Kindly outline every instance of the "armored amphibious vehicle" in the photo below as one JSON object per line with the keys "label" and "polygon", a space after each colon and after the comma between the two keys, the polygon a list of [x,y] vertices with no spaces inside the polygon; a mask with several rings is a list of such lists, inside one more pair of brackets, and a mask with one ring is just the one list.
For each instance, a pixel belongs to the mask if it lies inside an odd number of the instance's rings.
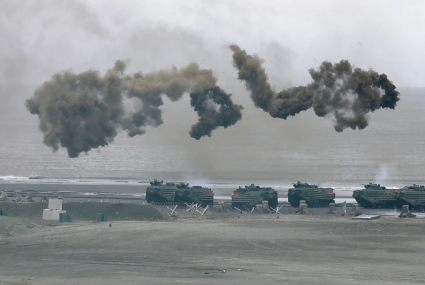
{"label": "armored amphibious vehicle", "polygon": [[369,184],[364,185],[364,189],[355,190],[353,193],[353,197],[357,202],[361,206],[365,208],[392,208],[397,207],[398,203],[398,191],[400,190],[394,189],[388,189],[385,187],[378,184],[369,183]]}
{"label": "armored amphibious vehicle", "polygon": [[146,190],[146,199],[148,203],[155,202],[173,202],[175,197],[175,193],[177,189],[176,185],[173,183],[166,183],[164,184],[162,180],[160,181],[155,179],[154,181],[150,181],[150,185]]}
{"label": "armored amphibious vehicle", "polygon": [[204,207],[208,205],[213,205],[214,194],[212,190],[208,188],[204,188],[200,186],[195,186],[189,187],[189,184],[185,183],[181,183],[176,185],[177,189],[175,195],[174,202],[179,203],[196,203],[201,205]]}
{"label": "armored amphibious vehicle", "polygon": [[312,185],[298,181],[298,182],[292,185],[295,187],[288,190],[288,202],[294,207],[299,207],[300,200],[305,200],[307,205],[311,208],[318,207],[328,207],[330,203],[335,203],[335,194],[332,188],[320,188],[316,185]]}
{"label": "armored amphibious vehicle", "polygon": [[423,210],[425,206],[425,187],[422,185],[418,185],[414,184],[411,186],[406,186],[401,189],[398,190],[398,204],[401,208],[402,205],[409,205],[410,210],[411,209],[417,209],[417,210],[421,209]]}
{"label": "armored amphibious vehicle", "polygon": [[244,207],[254,207],[258,204],[262,204],[262,201],[267,200],[269,204],[269,206],[275,208],[278,204],[278,196],[277,191],[272,188],[268,187],[259,187],[252,184],[249,186],[245,186],[244,188],[240,187],[233,192],[232,199],[232,206],[240,209]]}

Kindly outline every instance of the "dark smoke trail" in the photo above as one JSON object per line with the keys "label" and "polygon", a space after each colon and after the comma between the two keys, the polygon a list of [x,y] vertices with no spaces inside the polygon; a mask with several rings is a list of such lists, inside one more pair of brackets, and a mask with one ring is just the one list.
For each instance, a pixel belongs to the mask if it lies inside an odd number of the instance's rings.
{"label": "dark smoke trail", "polygon": [[255,105],[267,112],[273,117],[285,119],[289,116],[293,116],[312,107],[317,115],[323,117],[333,113],[336,123],[335,130],[340,132],[349,127],[353,129],[364,129],[368,124],[366,114],[381,108],[389,108],[394,109],[399,98],[399,92],[395,90],[395,86],[387,78],[386,74],[379,74],[373,70],[365,71],[359,68],[353,68],[348,61],[343,60],[338,63],[323,62],[318,70],[309,69],[313,82],[306,86],[295,87],[276,93],[271,87],[264,69],[261,65],[261,60],[256,56],[249,55],[236,45],[229,46],[233,52],[233,64],[238,70],[238,79],[245,81],[247,89],[251,91],[251,97]]}
{"label": "dark smoke trail", "polygon": [[242,115],[241,111],[243,108],[242,106],[233,104],[231,97],[218,87],[216,87],[209,89],[205,89],[201,91],[192,93],[190,94],[191,100],[191,105],[198,114],[199,118],[198,122],[194,125],[192,127],[190,131],[190,136],[198,140],[203,136],[211,136],[211,132],[219,126],[227,127],[236,124],[237,121],[241,119]]}
{"label": "dark smoke trail", "polygon": [[[241,106],[233,104],[229,94],[227,94],[216,85],[216,78],[212,75],[212,70],[200,69],[198,65],[193,63],[179,70],[174,67],[170,70],[160,71],[156,73],[125,75],[126,63],[118,60],[113,67],[102,78],[98,72],[92,70],[79,74],[75,74],[69,71],[54,75],[51,80],[38,87],[33,96],[26,101],[26,106],[31,113],[39,115],[40,129],[44,134],[44,143],[55,151],[61,146],[67,149],[69,157],[78,157],[81,152],[87,152],[94,148],[107,145],[112,142],[117,134],[117,128],[125,129],[130,137],[144,134],[146,125],[156,127],[163,124],[160,107],[163,103],[161,95],[165,95],[172,101],[177,101],[186,93],[190,93],[192,105],[200,117],[198,122],[191,128],[190,135],[198,140],[203,136],[211,136],[211,132],[219,126],[227,127],[235,124],[241,117]],[[141,105],[132,113],[125,109],[123,102],[125,98],[135,98]]]}

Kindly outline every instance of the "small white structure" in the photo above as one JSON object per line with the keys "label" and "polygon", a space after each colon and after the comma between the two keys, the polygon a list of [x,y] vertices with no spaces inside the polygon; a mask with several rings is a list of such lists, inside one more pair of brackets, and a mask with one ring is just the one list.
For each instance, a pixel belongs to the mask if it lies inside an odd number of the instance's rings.
{"label": "small white structure", "polygon": [[55,210],[62,210],[63,199],[62,198],[59,198],[55,199],[49,199],[48,202],[48,209]]}
{"label": "small white structure", "polygon": [[66,211],[64,210],[62,210],[63,199],[62,198],[59,198],[55,199],[49,199],[48,204],[48,209],[44,209],[42,219],[45,220],[52,220],[59,221],[60,217],[60,213],[64,213],[65,215]]}

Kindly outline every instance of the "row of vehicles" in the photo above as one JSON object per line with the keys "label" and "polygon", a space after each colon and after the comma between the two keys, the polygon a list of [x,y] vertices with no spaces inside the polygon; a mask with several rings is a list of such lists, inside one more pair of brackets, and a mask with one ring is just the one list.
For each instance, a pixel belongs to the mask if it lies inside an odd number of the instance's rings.
{"label": "row of vehicles", "polygon": [[[364,185],[364,189],[354,190],[353,196],[359,205],[365,208],[392,208],[407,205],[412,209],[423,209],[425,206],[425,187],[418,185],[409,186],[399,189],[388,189],[378,184],[370,184]],[[195,186],[189,187],[188,183],[163,183],[163,181],[155,180],[150,182],[151,185],[146,189],[146,200],[150,203],[195,203],[203,206],[212,205],[214,198],[214,193],[211,189],[199,186]],[[323,207],[328,207],[330,203],[335,203],[335,196],[334,189],[321,187],[312,184],[302,183],[298,181],[288,191],[288,202],[294,207],[299,207],[300,201],[305,200],[309,208]],[[278,203],[278,195],[277,191],[270,187],[262,187],[251,184],[251,185],[239,188],[232,192],[232,207],[240,209],[254,207],[264,201],[268,201],[269,206],[273,208],[277,207]]]}
{"label": "row of vehicles", "polygon": [[[204,206],[213,205],[214,193],[211,189],[198,186],[189,187],[188,183],[165,183],[159,180],[150,181],[150,185],[146,191],[146,198],[147,202],[156,204],[167,203],[195,203]],[[318,186],[305,183],[298,182],[288,192],[288,201],[295,207],[299,207],[299,200],[306,200],[309,207],[325,207],[334,202],[335,195],[332,188],[319,188]],[[251,185],[239,188],[232,192],[232,206],[240,209],[245,207],[250,208],[262,203],[262,201],[268,201],[269,207],[275,208],[278,204],[278,195],[277,191],[270,187],[262,187],[251,184]]]}

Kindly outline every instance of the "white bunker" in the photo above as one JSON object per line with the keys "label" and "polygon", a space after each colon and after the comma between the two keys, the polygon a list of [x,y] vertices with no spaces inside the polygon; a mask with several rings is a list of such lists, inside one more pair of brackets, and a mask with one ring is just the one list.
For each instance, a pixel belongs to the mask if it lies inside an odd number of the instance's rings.
{"label": "white bunker", "polygon": [[42,218],[44,220],[52,220],[59,221],[60,219],[60,215],[61,213],[66,214],[66,210],[62,210],[63,199],[61,198],[58,198],[54,199],[49,199],[48,202],[48,209],[43,209],[43,213]]}

